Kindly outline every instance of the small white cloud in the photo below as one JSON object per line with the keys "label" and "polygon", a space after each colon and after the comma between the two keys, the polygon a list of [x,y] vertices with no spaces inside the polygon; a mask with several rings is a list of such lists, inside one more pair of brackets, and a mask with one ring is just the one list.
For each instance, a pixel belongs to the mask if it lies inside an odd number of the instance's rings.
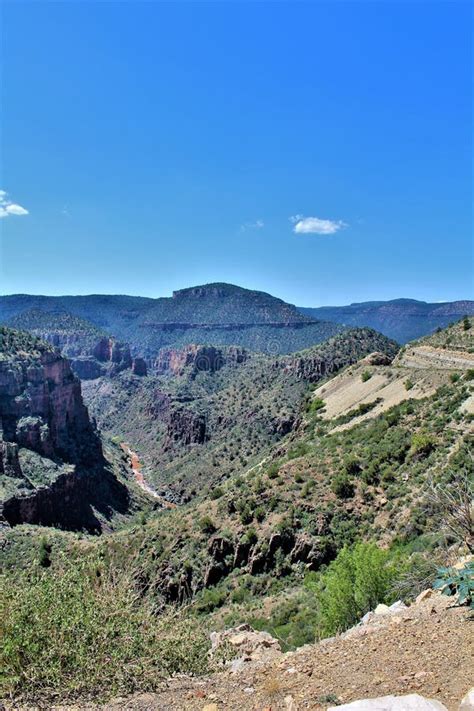
{"label": "small white cloud", "polygon": [[264,228],[265,224],[263,220],[261,219],[257,219],[256,221],[243,223],[240,228],[241,231],[244,232],[248,230],[256,230]]}
{"label": "small white cloud", "polygon": [[315,217],[305,217],[302,215],[296,215],[289,218],[293,225],[293,232],[297,234],[315,234],[328,235],[333,234],[347,226],[345,222],[341,220],[335,220],[323,219]]}
{"label": "small white cloud", "polygon": [[8,197],[8,193],[4,190],[0,190],[0,218],[4,218],[12,215],[15,216],[21,216],[29,214],[28,210],[16,203],[13,203]]}

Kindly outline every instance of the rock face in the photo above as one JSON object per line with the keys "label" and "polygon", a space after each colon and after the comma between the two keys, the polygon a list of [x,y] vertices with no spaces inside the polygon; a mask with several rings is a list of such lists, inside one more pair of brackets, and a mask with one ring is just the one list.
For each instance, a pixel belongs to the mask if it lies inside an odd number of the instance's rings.
{"label": "rock face", "polygon": [[210,372],[215,372],[221,369],[225,364],[234,363],[242,363],[246,361],[248,357],[248,353],[244,349],[236,347],[231,347],[223,349],[210,346],[202,346],[191,344],[181,349],[175,349],[169,348],[160,350],[155,362],[154,367],[157,374],[165,374],[182,375],[188,368],[197,373],[201,371]]}
{"label": "rock face", "polygon": [[0,328],[0,476],[5,494],[0,514],[12,526],[24,522],[93,530],[101,529],[93,509],[110,512],[112,507],[125,511],[128,501],[127,491],[116,479],[107,467],[103,456],[101,442],[82,399],[80,382],[72,370],[70,364],[51,347],[27,334]]}
{"label": "rock face", "polygon": [[206,431],[206,420],[204,415],[195,413],[184,408],[177,407],[171,410],[170,413],[167,428],[167,433],[163,448],[165,452],[172,447],[174,443],[178,442],[183,445],[202,444],[208,439],[208,435]]}
{"label": "rock face", "polygon": [[46,351],[34,360],[19,357],[12,360],[0,361],[0,415],[4,440],[35,451],[44,456],[51,457],[58,456],[65,462],[79,463],[92,454],[100,451],[100,444],[82,400],[80,383],[73,373],[68,361],[64,359],[55,352]]}
{"label": "rock face", "polygon": [[132,369],[133,374],[142,377],[147,375],[147,365],[146,360],[140,357],[133,358]]}

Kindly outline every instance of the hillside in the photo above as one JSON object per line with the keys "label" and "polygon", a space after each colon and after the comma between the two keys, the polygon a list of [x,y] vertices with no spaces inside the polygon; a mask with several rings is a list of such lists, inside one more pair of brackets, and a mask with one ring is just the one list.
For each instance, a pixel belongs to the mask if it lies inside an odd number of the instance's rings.
{"label": "hillside", "polygon": [[146,372],[146,365],[142,358],[132,358],[128,344],[119,341],[109,336],[103,331],[84,319],[64,311],[42,311],[38,309],[32,309],[14,316],[7,320],[6,325],[10,328],[25,331],[50,344],[60,351],[62,355],[69,359],[73,371],[83,380],[93,379],[103,376],[111,376],[125,369],[130,369],[134,371]]}
{"label": "hillside", "polygon": [[[85,320],[119,340],[129,343],[134,354],[154,357],[159,349],[167,346],[178,347],[197,342],[220,346],[237,345],[256,351],[278,354],[293,352],[320,342],[340,332],[342,328],[336,324],[319,322],[302,314],[294,307],[268,294],[225,284],[210,284],[176,291],[172,297],[153,299],[138,297],[97,295],[56,297],[17,295],[0,297],[0,323],[10,324],[13,318],[20,318],[15,325],[25,327],[26,319],[28,328],[34,330],[41,329],[41,318],[37,325],[33,315],[39,311],[54,314],[65,312]],[[29,317],[20,316],[29,311]]]}
{"label": "hillside", "polygon": [[298,310],[306,316],[351,326],[367,326],[375,329],[398,342],[403,344],[431,333],[438,328],[443,328],[467,315],[474,316],[474,301],[460,301],[441,303],[430,303],[409,299],[397,299],[390,301],[382,301],[355,303],[347,306],[308,308],[302,307]]}
{"label": "hillside", "polygon": [[190,498],[197,491],[203,492],[255,462],[258,457],[295,427],[310,383],[316,382],[374,350],[383,350],[392,356],[396,353],[396,344],[368,329],[353,329],[298,354],[272,357],[235,348],[217,348],[206,346],[191,346],[178,350],[160,352],[151,375],[145,378],[136,378],[127,370],[114,379],[101,379],[83,383],[85,401],[101,428],[111,436],[117,436],[137,452],[147,479],[174,500],[178,497]]}
{"label": "hillside", "polygon": [[[437,566],[449,564],[474,548],[474,531],[445,525],[452,521],[448,496],[472,498],[472,414],[467,406],[474,394],[473,368],[468,363],[428,362],[422,369],[403,362],[408,347],[395,356],[396,346],[371,330],[355,329],[299,354],[271,358],[243,350],[196,346],[161,352],[152,374],[139,378],[126,372],[86,383],[86,398],[111,437],[138,452],[144,478],[172,503],[165,507],[151,494],[141,518],[100,539],[18,524],[2,534],[7,604],[15,641],[6,649],[7,687],[15,698],[78,700],[79,708],[117,695],[130,697],[116,702],[129,709],[152,708],[246,708],[246,698],[256,707],[289,708],[284,696],[292,695],[294,703],[324,709],[339,700],[417,690],[443,700],[451,710],[467,689],[464,653],[469,635],[464,607],[454,614],[421,606],[380,627],[369,615],[369,626],[341,638],[337,634],[352,627],[379,603],[411,602],[433,581]],[[209,633],[244,623],[274,636],[284,652],[296,650],[293,655],[262,659],[256,666],[236,661],[236,674],[208,657]],[[460,323],[448,335],[436,334],[442,349],[446,337],[470,356],[472,329]],[[55,646],[67,650],[67,671],[48,668],[47,656]],[[38,568],[38,551],[46,538],[50,565],[45,572]],[[22,651],[33,635],[36,651],[25,663]],[[460,665],[444,672],[446,650]],[[392,384],[402,396],[393,402],[384,390]],[[137,460],[130,462],[129,478],[136,476]],[[183,677],[181,673],[206,674],[202,679]],[[83,626],[69,623],[80,613]],[[227,648],[222,651],[224,661],[233,659]],[[437,347],[428,339],[418,347]],[[35,627],[28,624],[35,609]],[[320,646],[309,646],[337,635]]]}

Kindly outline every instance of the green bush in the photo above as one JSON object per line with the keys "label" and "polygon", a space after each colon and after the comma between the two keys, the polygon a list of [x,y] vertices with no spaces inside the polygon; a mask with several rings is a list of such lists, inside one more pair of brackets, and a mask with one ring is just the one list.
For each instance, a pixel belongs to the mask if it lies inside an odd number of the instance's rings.
{"label": "green bush", "polygon": [[361,378],[362,382],[366,382],[372,377],[372,373],[370,371],[366,370],[361,374]]}
{"label": "green bush", "polygon": [[413,435],[411,441],[411,445],[410,454],[414,457],[420,458],[428,456],[435,446],[436,442],[433,436],[428,433],[424,432],[418,432]]}
{"label": "green bush", "polygon": [[222,487],[218,486],[214,488],[213,488],[210,493],[210,497],[212,500],[216,500],[222,497],[224,493]]}
{"label": "green bush", "polygon": [[320,398],[315,398],[309,402],[307,408],[306,408],[308,413],[314,413],[318,412],[322,410],[326,407],[326,404],[324,400]]}
{"label": "green bush", "polygon": [[61,559],[48,569],[38,569],[33,573],[0,577],[0,596],[4,610],[0,622],[0,669],[0,697],[21,695],[25,699],[35,700],[59,696],[62,700],[84,695],[100,698],[120,693],[130,693],[138,689],[156,688],[161,680],[176,672],[204,673],[207,669],[208,639],[203,627],[194,619],[192,625],[182,613],[167,613],[158,617],[150,603],[136,592],[131,576],[105,571],[97,561],[70,562]]}
{"label": "green bush", "polygon": [[331,485],[331,489],[335,494],[339,498],[344,498],[342,499],[350,498],[354,495],[355,489],[354,485],[351,479],[346,472],[341,472],[335,476],[332,480]]}
{"label": "green bush", "polygon": [[351,548],[344,547],[322,576],[321,581],[322,591],[319,598],[321,611],[319,626],[319,637],[330,636],[349,628],[358,622],[364,614],[373,609],[380,603],[391,602],[393,582],[398,572],[394,557],[390,552],[380,549],[375,544],[360,543]]}
{"label": "green bush", "polygon": [[216,531],[216,527],[209,515],[205,515],[200,519],[198,524],[201,531],[206,534],[211,534]]}
{"label": "green bush", "polygon": [[438,576],[433,585],[433,588],[442,592],[442,594],[448,596],[457,595],[459,605],[467,604],[474,611],[474,562],[470,560],[462,569],[448,568],[439,568],[437,572]]}

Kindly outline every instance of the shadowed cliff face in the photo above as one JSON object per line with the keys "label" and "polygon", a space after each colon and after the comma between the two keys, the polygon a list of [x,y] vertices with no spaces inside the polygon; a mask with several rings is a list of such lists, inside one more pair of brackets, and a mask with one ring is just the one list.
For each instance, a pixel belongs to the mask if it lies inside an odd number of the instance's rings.
{"label": "shadowed cliff face", "polygon": [[101,442],[82,399],[80,382],[71,369],[70,363],[47,345],[32,336],[1,328],[0,339],[0,486],[3,502],[3,518],[12,525],[25,522],[58,525],[68,528],[84,528],[97,531],[102,527],[92,508],[99,509],[107,519],[111,509],[127,510],[127,489],[116,480],[103,455]]}
{"label": "shadowed cliff face", "polygon": [[0,363],[0,411],[4,440],[13,442],[51,458],[59,458],[66,462],[78,464],[91,457],[101,455],[100,443],[89,419],[88,412],[82,401],[80,383],[73,373],[68,361],[53,352],[45,352],[35,359],[18,357]]}

